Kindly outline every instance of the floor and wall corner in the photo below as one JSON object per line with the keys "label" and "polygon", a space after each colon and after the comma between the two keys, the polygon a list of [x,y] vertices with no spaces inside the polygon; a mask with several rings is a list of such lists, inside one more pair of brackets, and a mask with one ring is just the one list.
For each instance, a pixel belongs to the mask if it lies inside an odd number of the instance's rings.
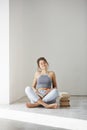
{"label": "floor and wall corner", "polygon": [[[66,0],[35,0],[0,0],[0,130],[4,130],[31,129],[54,129],[65,130],[63,129],[83,130],[87,130],[87,91],[87,58],[86,59],[87,52],[87,10],[87,0],[70,0],[72,1]],[[37,69],[36,62],[37,58],[41,56],[46,57],[49,63],[49,69],[54,70],[56,74],[57,78],[58,86],[59,91],[63,92],[63,91],[67,92],[71,95],[70,100],[70,107],[64,108],[59,108],[54,110],[52,109],[46,109],[42,107],[40,108],[30,109],[26,108],[25,104],[28,100],[25,94],[24,90],[27,85],[31,86],[33,78],[34,73]],[[37,117],[37,119],[34,118]],[[61,123],[64,122],[64,124]]]}

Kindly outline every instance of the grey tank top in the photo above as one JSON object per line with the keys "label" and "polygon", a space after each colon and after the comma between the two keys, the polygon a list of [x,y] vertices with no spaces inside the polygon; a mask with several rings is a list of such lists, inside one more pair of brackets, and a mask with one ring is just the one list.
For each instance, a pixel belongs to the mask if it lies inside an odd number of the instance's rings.
{"label": "grey tank top", "polygon": [[37,83],[36,87],[37,89],[40,88],[51,88],[52,81],[50,77],[47,75],[42,75],[37,79]]}

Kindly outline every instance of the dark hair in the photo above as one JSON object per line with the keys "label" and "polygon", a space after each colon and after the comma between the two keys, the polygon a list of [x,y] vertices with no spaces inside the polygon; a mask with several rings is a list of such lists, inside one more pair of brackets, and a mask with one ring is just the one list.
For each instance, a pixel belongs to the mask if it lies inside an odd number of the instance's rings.
{"label": "dark hair", "polygon": [[40,67],[39,64],[40,60],[43,60],[49,65],[47,61],[44,57],[41,57],[37,59],[37,63],[38,67]]}

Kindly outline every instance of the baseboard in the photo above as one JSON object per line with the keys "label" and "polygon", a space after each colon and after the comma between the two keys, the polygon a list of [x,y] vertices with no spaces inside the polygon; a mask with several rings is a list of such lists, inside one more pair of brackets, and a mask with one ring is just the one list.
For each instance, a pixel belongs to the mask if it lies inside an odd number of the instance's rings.
{"label": "baseboard", "polygon": [[87,95],[71,95],[69,96],[76,97],[87,97]]}

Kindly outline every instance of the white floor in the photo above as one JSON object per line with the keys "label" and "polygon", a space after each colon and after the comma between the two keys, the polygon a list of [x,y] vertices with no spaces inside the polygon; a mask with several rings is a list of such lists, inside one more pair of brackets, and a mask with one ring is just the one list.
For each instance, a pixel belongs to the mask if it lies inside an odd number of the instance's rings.
{"label": "white floor", "polygon": [[[63,130],[61,129],[74,130],[86,130],[87,128],[87,97],[82,97],[76,96],[78,97],[72,97],[70,98],[70,102],[71,106],[67,108],[50,109],[46,109],[42,107],[34,108],[26,108],[25,103],[29,100],[25,97],[11,105],[0,105],[0,125],[2,121],[3,122],[2,118],[6,120],[4,121],[6,122],[10,122],[10,126],[11,124],[11,122],[14,123],[11,120],[20,121],[23,123],[25,122],[29,124],[24,126],[28,126],[29,125],[29,128],[37,128],[39,127],[41,129],[45,127],[46,130],[46,128],[51,130],[51,128],[54,129],[58,129]],[[11,119],[8,121],[5,119]],[[0,130],[2,130],[1,128],[1,124],[0,126]],[[34,125],[30,124],[32,123],[36,125]],[[44,126],[44,127],[41,127],[41,125]],[[6,128],[2,129],[5,130],[5,129]],[[14,129],[16,130],[18,128]],[[7,128],[6,130],[8,130]],[[32,127],[33,126],[35,127]],[[22,127],[21,128],[22,130]]]}
{"label": "white floor", "polygon": [[67,129],[58,128],[45,126],[43,125],[35,125],[37,124],[23,122],[10,120],[6,119],[0,119],[0,130],[65,130]]}

